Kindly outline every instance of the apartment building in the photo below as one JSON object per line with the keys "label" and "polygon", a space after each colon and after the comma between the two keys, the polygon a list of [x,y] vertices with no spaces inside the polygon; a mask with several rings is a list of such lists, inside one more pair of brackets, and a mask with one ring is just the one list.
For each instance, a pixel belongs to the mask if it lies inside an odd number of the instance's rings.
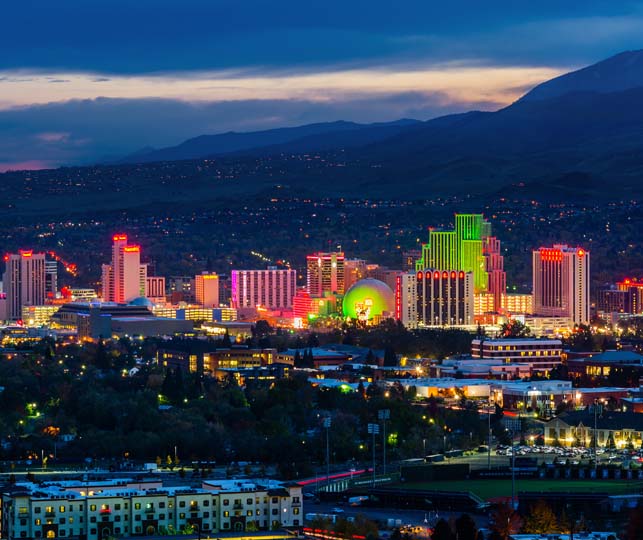
{"label": "apartment building", "polygon": [[200,531],[204,534],[251,529],[271,529],[288,526],[297,526],[303,524],[302,495],[300,486],[283,484],[272,480],[204,482],[201,488],[177,487],[163,487],[160,482],[138,482],[126,479],[88,484],[80,482],[18,483],[1,494],[0,537],[16,539],[57,539],[78,538],[93,540],[117,536],[151,536]]}

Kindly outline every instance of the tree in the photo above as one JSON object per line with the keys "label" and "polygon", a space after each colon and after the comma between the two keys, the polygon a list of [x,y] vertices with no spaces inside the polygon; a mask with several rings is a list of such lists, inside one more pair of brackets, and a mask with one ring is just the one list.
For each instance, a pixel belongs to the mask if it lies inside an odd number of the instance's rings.
{"label": "tree", "polygon": [[613,434],[611,431],[610,433],[607,440],[607,448],[612,450],[617,448],[614,440]]}
{"label": "tree", "polygon": [[559,530],[557,519],[555,514],[549,505],[543,500],[539,500],[535,505],[531,506],[530,511],[526,517],[523,532],[527,533],[542,534],[556,532]]}
{"label": "tree", "polygon": [[478,529],[475,522],[472,517],[468,514],[462,514],[455,522],[455,526],[456,536],[457,540],[476,540],[477,533]]}
{"label": "tree", "polygon": [[517,533],[520,529],[522,525],[522,521],[519,515],[508,505],[505,504],[498,507],[490,516],[490,528],[492,532],[491,538],[495,540],[508,540],[510,536]]}
{"label": "tree", "polygon": [[387,345],[385,348],[384,353],[383,365],[389,367],[398,367],[398,361],[396,353],[391,345]]}
{"label": "tree", "polygon": [[230,348],[232,345],[231,339],[228,330],[226,330],[225,334],[221,341],[221,347],[224,348]]}
{"label": "tree", "polygon": [[531,330],[525,325],[521,322],[517,320],[512,320],[501,325],[501,335],[506,338],[522,338],[531,336]]}
{"label": "tree", "polygon": [[446,520],[440,519],[436,524],[434,528],[432,533],[431,540],[453,540],[454,536],[449,524]]}

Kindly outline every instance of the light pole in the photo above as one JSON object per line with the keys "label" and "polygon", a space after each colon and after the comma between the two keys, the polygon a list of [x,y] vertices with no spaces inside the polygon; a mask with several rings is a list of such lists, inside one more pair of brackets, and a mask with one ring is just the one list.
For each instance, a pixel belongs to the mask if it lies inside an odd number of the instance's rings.
{"label": "light pole", "polygon": [[326,478],[326,485],[329,486],[330,468],[330,459],[329,461],[330,456],[329,435],[329,430],[331,426],[331,417],[330,416],[323,418],[323,426],[326,430],[326,467],[327,471]]}
{"label": "light pole", "polygon": [[493,402],[490,394],[489,398],[488,421],[488,470],[492,469],[491,468],[491,450],[492,441],[491,418],[491,410]]}
{"label": "light pole", "polygon": [[426,459],[426,440],[425,438],[422,440],[423,444],[423,459]]}
{"label": "light pole", "polygon": [[390,418],[390,410],[388,409],[378,410],[378,419],[382,421],[383,435],[383,474],[386,475],[386,442],[387,444],[386,437],[386,420]]}
{"label": "light pole", "polygon": [[368,433],[372,435],[372,458],[373,462],[372,469],[372,480],[373,488],[375,485],[375,481],[376,473],[375,469],[376,457],[375,451],[376,441],[376,435],[379,434],[379,425],[375,423],[368,423]]}

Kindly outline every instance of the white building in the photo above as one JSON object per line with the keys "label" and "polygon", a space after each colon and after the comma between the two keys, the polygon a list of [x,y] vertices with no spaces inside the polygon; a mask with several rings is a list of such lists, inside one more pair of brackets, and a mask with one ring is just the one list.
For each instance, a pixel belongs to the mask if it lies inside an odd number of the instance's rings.
{"label": "white building", "polygon": [[30,539],[48,538],[52,539],[83,538],[87,540],[116,537],[165,535],[191,531],[208,535],[228,531],[244,531],[249,528],[268,529],[303,525],[302,493],[300,486],[283,484],[273,481],[205,481],[201,488],[177,487],[163,487],[160,481],[137,481],[126,479],[118,479],[113,481],[88,483],[73,481],[52,482],[39,485],[29,483],[17,484],[1,494],[1,538]]}
{"label": "white building", "polygon": [[4,258],[6,267],[3,279],[4,290],[7,296],[7,309],[6,318],[13,320],[20,319],[23,306],[29,306],[44,305],[46,294],[45,253],[35,253],[30,250],[20,250],[18,254],[7,254]]}
{"label": "white building", "polygon": [[296,271],[291,269],[278,269],[273,266],[265,270],[231,270],[231,295],[232,307],[237,309],[262,307],[275,310],[284,309],[291,310],[296,290]]}
{"label": "white building", "polygon": [[557,339],[504,338],[496,339],[477,338],[472,340],[471,351],[473,359],[490,359],[501,360],[507,364],[518,363],[530,363],[535,371],[547,371],[561,364],[562,358],[562,341]]}
{"label": "white building", "polygon": [[195,295],[197,304],[198,304],[204,307],[213,308],[219,306],[219,276],[215,273],[207,273],[205,272],[195,276]]}
{"label": "white building", "polygon": [[128,244],[127,235],[119,234],[113,236],[112,257],[111,264],[102,265],[102,293],[103,301],[121,303],[127,303],[136,298],[145,296],[147,277],[147,265],[141,265],[140,258],[140,246]]}

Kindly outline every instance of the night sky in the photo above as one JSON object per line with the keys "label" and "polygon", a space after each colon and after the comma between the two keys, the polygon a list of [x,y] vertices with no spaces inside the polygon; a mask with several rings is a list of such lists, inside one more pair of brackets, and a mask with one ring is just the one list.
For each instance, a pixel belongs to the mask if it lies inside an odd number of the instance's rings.
{"label": "night sky", "polygon": [[342,119],[366,122],[412,117],[422,120],[452,112],[474,109],[494,110],[508,104],[541,81],[621,52],[643,47],[643,2],[574,0],[511,1],[353,0],[252,0],[173,0],[75,0],[43,1],[7,0],[1,8],[0,55],[0,169],[82,163],[121,156],[146,146],[163,147],[200,134],[236,130],[243,131]]}

